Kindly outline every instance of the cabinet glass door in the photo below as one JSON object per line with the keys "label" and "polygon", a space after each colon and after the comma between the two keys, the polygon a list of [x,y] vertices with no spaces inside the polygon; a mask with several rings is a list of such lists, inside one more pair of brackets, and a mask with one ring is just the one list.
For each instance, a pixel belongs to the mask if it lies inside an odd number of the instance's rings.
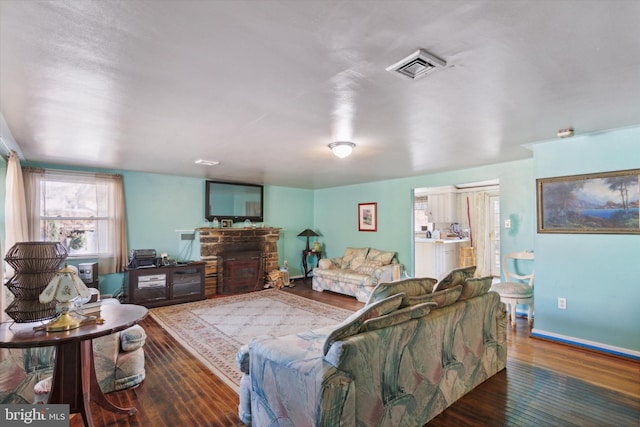
{"label": "cabinet glass door", "polygon": [[185,297],[187,296],[201,293],[201,288],[203,284],[201,278],[201,271],[202,267],[196,267],[192,268],[184,268],[176,269],[173,273],[173,284],[172,288],[173,294],[173,298]]}
{"label": "cabinet glass door", "polygon": [[133,303],[146,303],[153,301],[163,300],[167,299],[167,275],[164,273],[160,274],[140,274],[137,278],[137,285],[133,290]]}

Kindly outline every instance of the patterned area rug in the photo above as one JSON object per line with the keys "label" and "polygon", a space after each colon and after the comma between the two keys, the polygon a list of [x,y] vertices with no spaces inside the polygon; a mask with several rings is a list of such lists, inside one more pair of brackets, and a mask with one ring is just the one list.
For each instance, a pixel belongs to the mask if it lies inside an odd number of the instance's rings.
{"label": "patterned area rug", "polygon": [[251,293],[151,309],[150,314],[167,332],[234,390],[238,393],[241,374],[236,365],[235,359],[238,349],[244,344],[248,343],[255,337],[262,335],[282,336],[339,323],[350,315],[352,311],[335,307],[275,289],[270,289]]}

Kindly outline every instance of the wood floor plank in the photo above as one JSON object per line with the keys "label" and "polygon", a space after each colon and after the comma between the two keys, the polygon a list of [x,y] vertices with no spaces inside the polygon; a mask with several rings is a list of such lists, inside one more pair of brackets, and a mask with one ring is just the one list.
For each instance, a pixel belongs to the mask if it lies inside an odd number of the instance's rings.
{"label": "wood floor plank", "polygon": [[[526,319],[517,319],[517,328],[508,330],[508,356],[507,369],[488,379],[431,421],[428,426],[523,426],[640,426],[640,362],[529,337]],[[132,426],[227,427],[242,426],[237,414],[238,395],[185,349],[151,318],[147,317],[142,323],[148,337],[145,348],[146,362],[146,379],[141,385],[132,389],[111,393],[107,397],[120,406],[135,406],[139,412],[132,417],[110,413],[92,403],[92,410],[96,426]],[[353,298],[325,291],[321,293],[311,290],[310,280],[296,282],[295,287],[282,290],[346,309],[356,310],[364,305]],[[72,427],[83,426],[81,417],[75,415],[70,422]]]}

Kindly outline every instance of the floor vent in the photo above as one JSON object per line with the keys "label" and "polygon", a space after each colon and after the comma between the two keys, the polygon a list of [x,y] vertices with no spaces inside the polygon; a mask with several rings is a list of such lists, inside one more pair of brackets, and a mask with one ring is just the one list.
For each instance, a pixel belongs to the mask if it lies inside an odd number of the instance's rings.
{"label": "floor vent", "polygon": [[419,79],[434,71],[439,68],[445,67],[447,62],[429,53],[422,49],[419,49],[414,53],[389,67],[386,68],[387,71],[398,73],[400,75],[413,80]]}

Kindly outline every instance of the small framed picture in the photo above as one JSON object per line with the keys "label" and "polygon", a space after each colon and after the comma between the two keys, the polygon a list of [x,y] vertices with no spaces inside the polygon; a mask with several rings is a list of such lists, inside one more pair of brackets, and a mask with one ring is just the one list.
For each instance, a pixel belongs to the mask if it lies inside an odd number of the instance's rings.
{"label": "small framed picture", "polygon": [[358,231],[366,231],[377,232],[377,203],[373,202],[367,203],[358,203]]}
{"label": "small framed picture", "polygon": [[221,222],[221,227],[224,228],[232,228],[233,226],[233,220],[229,219],[222,219]]}

